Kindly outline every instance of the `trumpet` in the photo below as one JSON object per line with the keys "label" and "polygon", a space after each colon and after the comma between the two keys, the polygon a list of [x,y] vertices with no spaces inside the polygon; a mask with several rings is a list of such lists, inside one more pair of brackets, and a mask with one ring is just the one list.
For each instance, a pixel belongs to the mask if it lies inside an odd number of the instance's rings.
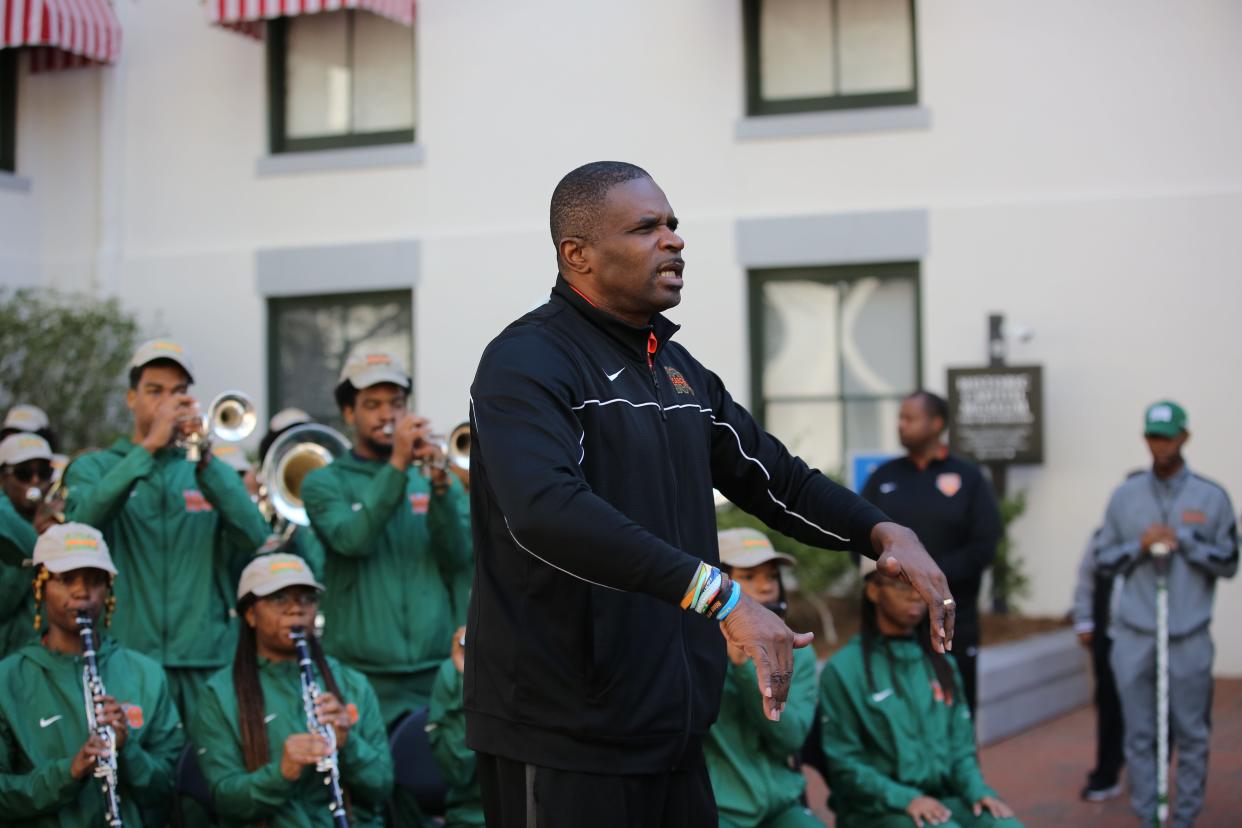
{"label": "trumpet", "polygon": [[175,441],[177,446],[186,449],[186,460],[196,463],[200,461],[207,442],[206,433],[226,442],[237,442],[245,439],[253,433],[257,425],[258,419],[255,407],[248,395],[239,391],[225,391],[214,398],[206,415],[191,414],[180,419],[181,428]]}
{"label": "trumpet", "polygon": [[64,513],[67,490],[63,483],[63,477],[58,477],[46,491],[35,485],[27,489],[25,496],[28,501],[33,504],[36,510],[45,509],[53,521],[62,524],[67,521]]}
{"label": "trumpet", "polygon": [[301,495],[302,484],[307,474],[330,463],[350,450],[350,442],[341,434],[328,426],[308,423],[291,428],[275,440],[269,449],[259,472],[261,507],[269,521],[278,518],[291,525],[308,526],[309,521]]}
{"label": "trumpet", "polygon": [[[419,458],[413,459],[413,465],[423,470],[423,474],[429,474],[432,469],[447,471],[454,468],[469,472],[472,433],[470,423],[466,421],[456,426],[448,435],[433,433],[415,443],[414,449],[420,449],[427,445],[434,445],[439,451],[439,458],[430,461]],[[396,426],[390,423],[385,425],[383,430],[386,435],[393,435]]]}

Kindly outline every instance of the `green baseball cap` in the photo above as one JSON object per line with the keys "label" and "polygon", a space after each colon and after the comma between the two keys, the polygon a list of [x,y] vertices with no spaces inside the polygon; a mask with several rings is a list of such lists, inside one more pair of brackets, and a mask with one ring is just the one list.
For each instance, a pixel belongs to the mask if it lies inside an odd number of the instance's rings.
{"label": "green baseball cap", "polygon": [[1156,436],[1172,438],[1188,430],[1188,418],[1184,409],[1174,401],[1164,400],[1152,404],[1146,409],[1144,431],[1145,436]]}

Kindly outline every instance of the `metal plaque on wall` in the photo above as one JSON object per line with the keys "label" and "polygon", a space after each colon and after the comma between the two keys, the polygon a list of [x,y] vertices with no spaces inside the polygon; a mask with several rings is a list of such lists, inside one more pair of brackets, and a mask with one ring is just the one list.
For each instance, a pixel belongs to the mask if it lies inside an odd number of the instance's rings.
{"label": "metal plaque on wall", "polygon": [[948,389],[950,444],[953,451],[981,463],[1038,464],[1043,463],[1042,368],[1038,366],[1005,366],[1001,367],[948,368]]}

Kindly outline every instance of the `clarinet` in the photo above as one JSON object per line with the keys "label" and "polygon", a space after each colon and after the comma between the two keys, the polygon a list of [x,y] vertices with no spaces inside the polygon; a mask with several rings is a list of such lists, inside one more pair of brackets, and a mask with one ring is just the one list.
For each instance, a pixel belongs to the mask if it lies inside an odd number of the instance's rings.
{"label": "clarinet", "polygon": [[341,784],[335,728],[330,725],[319,722],[315,710],[315,701],[321,693],[314,676],[309,643],[304,628],[298,627],[290,630],[290,636],[295,646],[298,658],[303,702],[309,732],[323,738],[329,746],[329,755],[317,761],[316,769],[324,775],[324,784],[329,787],[330,797],[329,807],[335,828],[350,828]]}
{"label": "clarinet", "polygon": [[100,725],[96,719],[95,697],[107,695],[99,673],[91,618],[79,615],[76,619],[83,645],[84,664],[82,681],[88,729],[104,743],[106,753],[95,762],[94,776],[101,780],[101,789],[104,797],[105,823],[110,828],[122,828],[121,806],[118,785],[118,766],[115,731],[111,725]]}

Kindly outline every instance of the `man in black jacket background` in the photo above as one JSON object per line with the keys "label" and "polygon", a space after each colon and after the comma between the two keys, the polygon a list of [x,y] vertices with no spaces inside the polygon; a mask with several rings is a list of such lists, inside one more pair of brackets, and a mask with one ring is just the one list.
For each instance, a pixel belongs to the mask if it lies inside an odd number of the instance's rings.
{"label": "man in black jacket background", "polygon": [[551,229],[560,271],[549,302],[508,326],[485,350],[472,387],[472,510],[476,557],[465,678],[468,745],[476,751],[488,826],[716,826],[716,811],[701,745],[718,709],[726,660],[724,637],[752,657],[769,718],[779,719],[792,673],[792,649],[810,644],[811,634],[796,635],[776,616],[747,597],[719,569],[712,487],[781,532],[827,549],[852,549],[911,582],[931,607],[934,644],[941,650],[952,640],[954,607],[945,579],[912,532],[890,522],[882,512],[792,456],[733,401],[720,380],[671,339],[678,327],[660,313],[680,303],[684,265],[676,218],[663,192],[643,169],[620,162],[594,162],[567,174],[552,196]]}
{"label": "man in black jacket background", "polygon": [[977,659],[980,636],[978,600],[983,573],[992,563],[1004,529],[993,489],[979,467],[949,451],[943,437],[949,417],[948,403],[940,396],[920,389],[902,401],[899,417],[899,438],[908,455],[884,463],[869,476],[861,495],[896,520],[913,530],[945,574],[957,605],[954,657],[961,672],[966,699],[973,714],[977,707]]}

